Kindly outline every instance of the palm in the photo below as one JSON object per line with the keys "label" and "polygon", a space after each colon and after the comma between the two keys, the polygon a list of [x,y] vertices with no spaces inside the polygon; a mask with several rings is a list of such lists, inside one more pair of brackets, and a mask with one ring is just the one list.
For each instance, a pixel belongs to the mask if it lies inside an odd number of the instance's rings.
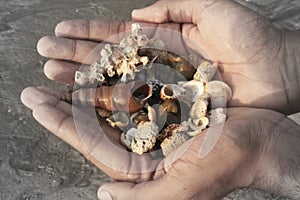
{"label": "palm", "polygon": [[[283,62],[285,54],[282,41],[283,33],[273,27],[270,23],[260,16],[253,12],[240,6],[236,6],[229,12],[233,13],[228,17],[225,11],[220,12],[220,8],[210,7],[201,13],[206,17],[194,22],[197,24],[183,24],[181,29],[180,23],[171,23],[156,25],[148,23],[143,26],[157,26],[171,29],[177,31],[182,31],[183,35],[188,35],[189,37],[179,38],[179,35],[170,33],[150,31],[149,35],[161,34],[159,37],[163,38],[167,44],[169,49],[179,51],[178,46],[182,47],[187,46],[198,51],[209,59],[219,63],[222,77],[233,89],[233,97],[230,106],[241,106],[267,108],[282,111],[286,111],[284,105],[288,105],[288,90],[285,86],[285,81],[283,71],[285,66]],[[98,59],[99,52],[98,41],[102,41],[126,30],[130,30],[130,23],[109,23],[98,21],[89,22],[79,20],[66,22],[59,24],[56,30],[56,36],[70,38],[44,38],[39,42],[38,49],[42,55],[59,60],[50,60],[45,67],[46,75],[51,78],[63,82],[72,83],[74,78],[74,71],[79,69],[79,64],[69,63],[60,59],[89,64]],[[88,23],[90,27],[90,31],[88,34],[85,28]],[[62,49],[60,52],[54,51],[54,47]],[[102,31],[110,27],[110,32],[104,32]],[[219,10],[217,12],[209,10],[211,9]],[[215,6],[224,6],[222,3]],[[75,43],[77,48],[72,47]],[[243,17],[244,21],[239,19]],[[90,40],[81,40],[88,38]],[[199,43],[202,49],[198,47]],[[90,56],[87,55],[92,52]]]}
{"label": "palm", "polygon": [[[191,19],[181,14],[182,19],[178,19],[178,16],[169,16],[170,20],[182,23],[182,33],[192,39],[186,39],[187,46],[195,49],[209,59],[219,63],[222,77],[233,89],[233,98],[229,105],[232,106],[241,106],[267,108],[283,111],[282,109],[283,105],[288,105],[285,84],[282,72],[286,66],[283,62],[286,58],[283,56],[286,54],[283,41],[284,34],[280,31],[274,28],[270,22],[256,13],[231,1],[215,1],[211,5],[201,9],[201,5],[200,1],[192,1],[200,8],[191,10],[193,18]],[[161,21],[168,22],[162,16]],[[173,13],[179,13],[178,8]],[[277,96],[281,96],[281,98],[273,98]],[[176,9],[171,6],[169,9]],[[152,19],[146,21],[152,22]],[[199,43],[201,47],[198,47]]]}
{"label": "palm", "polygon": [[[174,160],[175,155],[179,155],[182,149],[178,149],[159,164],[165,168],[155,173],[154,179],[163,179],[164,184],[172,186],[172,191],[180,191],[183,196],[187,199],[218,199],[233,190],[239,187],[246,187],[255,186],[256,182],[253,182],[253,177],[257,171],[264,168],[260,161],[265,155],[261,154],[261,149],[265,147],[272,139],[271,129],[278,125],[278,121],[283,119],[284,116],[278,113],[266,110],[240,108],[228,109],[228,119],[224,125],[221,136],[217,144],[209,155],[203,159],[199,159],[199,150],[205,135],[198,135],[183,155],[178,160],[173,163],[169,162]],[[184,192],[181,190],[184,186],[188,189]],[[217,183],[231,183],[224,185]],[[181,178],[184,173],[185,178]]]}
{"label": "palm", "polygon": [[[259,164],[261,148],[272,139],[269,133],[284,116],[275,112],[264,110],[241,108],[230,108],[228,112],[228,119],[225,124],[220,139],[210,154],[203,159],[199,159],[199,150],[205,135],[199,135],[193,140],[188,141],[184,146],[174,151],[163,160],[151,158],[147,155],[139,156],[129,153],[119,144],[119,132],[100,120],[101,130],[97,119],[86,114],[77,108],[72,110],[71,105],[59,100],[58,93],[46,88],[26,88],[22,94],[22,102],[33,110],[34,117],[44,126],[78,150],[98,167],[114,179],[133,182],[150,181],[142,184],[132,185],[131,191],[149,185],[140,198],[163,199],[175,199],[172,195],[198,199],[214,199],[220,197],[238,187],[245,187],[253,185],[253,177]],[[187,46],[215,62],[220,63],[220,70],[222,77],[233,89],[233,97],[230,106],[239,106],[269,108],[278,110],[286,108],[288,97],[281,71],[284,65],[283,33],[273,28],[271,24],[256,14],[230,0],[218,1],[201,1],[197,0],[183,1],[174,0],[168,7],[157,6],[161,12],[147,12],[143,15],[132,15],[135,20],[147,22],[145,26],[162,27],[175,30],[189,36],[190,39],[165,35],[164,40],[172,39],[170,48]],[[45,74],[51,79],[68,84],[73,84],[75,71],[83,64],[90,64],[99,59],[99,49],[92,51],[101,42],[112,36],[131,28],[131,22],[125,23],[75,20],[61,23],[56,28],[56,37],[45,37],[38,43],[38,49],[41,55],[51,58],[45,65]],[[175,192],[171,195],[163,191],[167,187]],[[151,188],[156,188],[159,184],[161,191],[152,192]],[[187,10],[183,14],[179,3]],[[214,2],[210,5],[202,6],[206,2]],[[169,9],[175,9],[172,16]],[[194,41],[202,47],[198,48]],[[87,128],[86,124],[93,124]],[[195,10],[199,3],[200,8]],[[185,178],[180,178],[183,173]],[[93,53],[88,57],[89,52]]]}
{"label": "palm", "polygon": [[[109,127],[105,122],[101,122],[102,132],[99,128],[97,120],[74,108],[72,113],[71,105],[61,101],[57,98],[58,93],[46,88],[28,88],[22,92],[22,100],[29,108],[33,109],[33,114],[37,121],[59,137],[71,145],[102,170],[114,179],[133,182],[150,181],[147,184],[157,183],[162,184],[161,188],[165,188],[168,184],[173,191],[182,192],[181,188],[184,186],[188,188],[183,195],[188,198],[203,199],[211,199],[222,196],[238,187],[251,186],[254,175],[260,163],[257,163],[263,155],[259,154],[261,148],[265,146],[271,139],[272,135],[270,132],[284,116],[275,112],[264,110],[241,108],[232,108],[228,110],[228,118],[223,128],[221,136],[213,150],[203,159],[199,159],[199,151],[203,141],[205,134],[198,135],[194,139],[189,141],[162,160],[150,158],[148,155],[138,156],[128,152],[119,145],[119,132]],[[151,190],[148,197],[153,199],[155,195],[169,195],[165,193],[152,193]],[[225,186],[216,184],[216,182],[223,182],[232,183]],[[233,174],[244,174],[238,177]],[[185,178],[181,179],[181,174],[184,174]],[[80,116],[76,115],[76,112],[80,112]],[[167,199],[171,196],[167,196],[163,199]]]}
{"label": "palm", "polygon": [[210,58],[215,61],[221,64],[220,70],[221,70],[223,79],[233,88],[234,95],[230,105],[235,106],[260,107],[274,109],[278,110],[280,105],[287,105],[287,98],[273,98],[276,96],[286,96],[286,90],[280,69],[284,66],[284,55],[282,39],[283,33],[272,26],[271,23],[262,17],[246,8],[236,6],[230,10],[230,16],[226,11],[226,7],[221,10],[214,8],[220,12],[216,13],[207,8],[202,15],[206,15],[206,20],[200,20],[197,26],[199,31],[197,37]]}

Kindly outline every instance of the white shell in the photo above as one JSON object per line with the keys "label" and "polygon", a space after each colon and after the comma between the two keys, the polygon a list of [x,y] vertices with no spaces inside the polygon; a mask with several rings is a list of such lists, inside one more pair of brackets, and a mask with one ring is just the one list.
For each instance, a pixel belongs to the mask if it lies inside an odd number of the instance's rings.
{"label": "white shell", "polygon": [[[79,75],[75,76],[75,82],[80,85],[84,85],[88,83],[92,83],[96,81],[96,80],[102,83],[105,81],[104,73],[107,73],[111,77],[117,74],[121,76],[121,82],[126,82],[135,78],[136,73],[140,71],[149,61],[148,57],[145,56],[141,57],[138,54],[139,48],[146,47],[148,43],[149,39],[146,35],[142,33],[142,30],[139,24],[132,24],[132,33],[122,39],[120,43],[117,45],[106,44],[100,52],[101,57],[100,61],[90,65],[89,74],[85,74],[85,76],[81,76]],[[143,64],[140,66],[138,65]]]}
{"label": "white shell", "polygon": [[157,119],[156,118],[156,113],[153,107],[149,106],[147,107],[148,113],[148,117],[150,121],[150,122],[154,122],[155,123]]}
{"label": "white shell", "polygon": [[[202,117],[198,119],[195,119],[189,118],[188,121],[190,125],[190,128],[195,131],[203,131],[209,124],[210,123],[208,118],[206,117]],[[188,133],[187,134],[190,136]]]}
{"label": "white shell", "polygon": [[189,100],[190,98],[192,102],[195,102],[204,92],[204,87],[202,82],[196,80],[193,80],[186,82],[182,84],[182,86],[185,91],[186,95]]}
{"label": "white shell", "polygon": [[209,126],[214,126],[218,124],[224,123],[226,121],[226,117],[225,110],[222,108],[216,108],[218,109],[214,109],[210,111],[208,116],[209,120],[210,121]]}
{"label": "white shell", "polygon": [[[134,131],[136,130],[131,130],[131,129],[126,132],[128,133],[123,132],[121,135],[120,140],[121,144],[131,150],[131,143],[134,137],[129,134],[129,132]],[[136,128],[131,128],[134,129]]]}
{"label": "white shell", "polygon": [[202,117],[206,116],[207,112],[208,101],[204,99],[198,98],[196,102],[193,105],[190,111],[190,117],[194,119],[200,119]]}
{"label": "white shell", "polygon": [[185,91],[181,86],[174,84],[165,84],[162,88],[160,92],[160,96],[162,100],[173,99],[179,99],[184,96],[185,92]]}
{"label": "white shell", "polygon": [[232,97],[232,91],[229,86],[225,83],[221,81],[211,81],[207,83],[205,87],[206,92],[209,94],[211,101],[211,107],[212,109],[222,107],[220,108],[225,108],[227,104],[227,103]]}
{"label": "white shell", "polygon": [[78,85],[83,86],[89,83],[89,78],[86,73],[78,71],[76,71],[75,74],[75,83]]}
{"label": "white shell", "polygon": [[158,136],[159,130],[158,126],[155,123],[151,122],[144,122],[146,123],[139,124],[137,129],[132,129],[132,133],[131,131],[130,134],[134,134],[134,138],[132,139],[131,146],[131,150],[136,153],[140,155],[152,149],[154,146],[155,145],[157,136]]}
{"label": "white shell", "polygon": [[215,63],[211,64],[210,62],[203,60],[198,67],[196,73],[194,75],[194,80],[197,80],[202,82],[205,83],[209,82],[213,77],[215,74],[217,70],[217,64]]}
{"label": "white shell", "polygon": [[177,148],[187,140],[184,135],[183,133],[175,133],[171,136],[169,137],[164,139],[160,146],[161,146],[162,151],[164,156],[166,156],[170,153],[175,149]]}
{"label": "white shell", "polygon": [[108,118],[106,120],[111,127],[114,127],[123,128],[127,126],[128,126],[129,122],[129,117],[126,113],[122,112],[117,112],[115,113],[114,113]]}

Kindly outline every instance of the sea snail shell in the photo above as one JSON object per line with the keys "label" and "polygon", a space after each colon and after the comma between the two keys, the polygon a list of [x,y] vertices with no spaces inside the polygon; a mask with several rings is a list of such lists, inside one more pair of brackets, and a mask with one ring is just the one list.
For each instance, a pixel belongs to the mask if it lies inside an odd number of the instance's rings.
{"label": "sea snail shell", "polygon": [[161,88],[160,95],[161,99],[163,100],[167,100],[172,99],[177,100],[181,97],[182,97],[184,93],[184,89],[181,87],[175,84],[166,84]]}
{"label": "sea snail shell", "polygon": [[79,102],[84,105],[90,105],[95,107],[99,107],[105,109],[109,111],[118,111],[132,113],[136,112],[142,109],[145,105],[146,101],[152,94],[152,88],[148,85],[141,81],[137,81],[135,82],[131,82],[127,84],[122,83],[111,86],[104,86],[97,88],[85,88],[77,90],[73,92],[72,99],[73,103],[75,102]]}
{"label": "sea snail shell", "polygon": [[206,92],[209,94],[211,102],[211,107],[212,109],[217,108],[225,108],[227,104],[227,103],[232,97],[232,91],[229,86],[225,83],[221,81],[211,81],[207,83],[205,87]]}

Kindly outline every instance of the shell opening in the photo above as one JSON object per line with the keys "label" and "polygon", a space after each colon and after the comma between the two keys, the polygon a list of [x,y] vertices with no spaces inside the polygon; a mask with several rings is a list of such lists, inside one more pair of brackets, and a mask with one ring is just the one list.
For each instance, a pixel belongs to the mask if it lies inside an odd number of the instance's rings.
{"label": "shell opening", "polygon": [[139,102],[141,102],[145,101],[152,96],[152,89],[148,84],[144,83],[137,82],[131,92],[132,92],[132,96]]}
{"label": "shell opening", "polygon": [[168,96],[172,97],[174,93],[173,92],[170,88],[166,87],[164,89],[164,94]]}

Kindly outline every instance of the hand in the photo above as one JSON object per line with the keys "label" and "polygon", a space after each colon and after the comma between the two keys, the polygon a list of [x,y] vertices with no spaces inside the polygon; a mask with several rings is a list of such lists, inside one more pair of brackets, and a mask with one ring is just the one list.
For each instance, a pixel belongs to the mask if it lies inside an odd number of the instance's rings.
{"label": "hand", "polygon": [[[33,110],[33,115],[37,121],[80,152],[98,167],[114,179],[125,181],[103,185],[99,190],[99,199],[103,191],[109,192],[114,199],[168,199],[174,199],[179,196],[183,199],[217,199],[222,197],[237,188],[244,187],[256,187],[261,189],[274,190],[279,186],[290,187],[291,183],[280,183],[282,175],[279,176],[278,163],[284,164],[286,158],[296,159],[290,152],[291,150],[298,154],[299,150],[294,148],[298,146],[299,138],[293,138],[299,129],[290,134],[281,134],[282,130],[289,126],[291,131],[296,124],[286,123],[278,123],[287,120],[285,116],[272,111],[255,109],[239,108],[232,108],[228,110],[228,119],[224,126],[220,139],[210,154],[203,159],[199,159],[199,149],[206,134],[197,135],[194,140],[189,141],[158,163],[145,155],[141,156],[136,156],[125,151],[116,151],[116,147],[120,148],[119,143],[119,133],[102,122],[103,132],[95,127],[92,118],[81,112],[81,117],[76,119],[72,118],[72,110],[70,105],[58,99],[59,93],[43,87],[37,88],[28,88],[23,91],[22,96],[23,103]],[[85,130],[87,141],[94,141],[91,146],[85,146],[77,133],[78,129]],[[81,128],[75,125],[74,120],[82,121]],[[97,157],[100,153],[106,160],[100,161]],[[152,171],[148,171],[147,167],[156,164]],[[117,170],[121,167],[123,167],[123,171]],[[111,166],[105,165],[110,161]],[[98,137],[103,135],[104,134],[108,137]],[[142,173],[136,173],[138,169]],[[278,153],[277,149],[283,150]],[[295,145],[290,148],[290,144]],[[136,182],[147,181],[140,183]]]}
{"label": "hand", "polygon": [[[269,189],[268,181],[262,175],[258,176],[254,173],[260,170],[263,162],[257,162],[266,159],[268,154],[253,151],[263,146],[260,142],[269,141],[266,135],[259,137],[263,131],[256,131],[277,124],[272,121],[273,117],[266,118],[260,117],[274,114],[276,119],[281,119],[281,115],[268,112],[260,115],[256,109],[248,119],[254,118],[254,112],[260,124],[251,129],[245,124],[233,126],[228,121],[221,139],[210,155],[203,160],[193,160],[204,136],[198,136],[186,152],[180,159],[165,169],[147,173],[136,173],[136,169],[143,171],[143,165],[158,163],[145,156],[131,159],[129,155],[123,154],[112,161],[116,166],[135,166],[134,170],[127,169],[123,171],[116,170],[98,161],[93,155],[105,152],[104,157],[108,160],[112,158],[113,152],[100,145],[87,148],[81,144],[73,122],[71,109],[69,105],[56,99],[57,93],[44,88],[37,89],[29,88],[23,92],[22,98],[24,103],[32,109],[35,117],[40,123],[63,139],[81,152],[97,166],[114,179],[133,182],[150,181],[141,184],[129,183],[117,183],[105,186],[99,190],[107,190],[116,198],[121,195],[120,199],[149,194],[149,198],[153,199],[153,195],[168,195],[158,192],[167,187],[175,191],[181,190],[185,184],[191,188],[183,192],[187,199],[199,197],[209,199],[220,197],[238,187],[256,186],[264,189]],[[179,6],[178,1],[172,1],[172,5],[167,1],[161,1],[143,11],[133,11],[133,20],[145,21],[144,26],[158,26],[180,31],[201,44],[207,54],[207,58],[221,63],[221,70],[224,80],[232,87],[234,94],[230,106],[264,107],[278,110],[288,113],[292,111],[290,104],[297,99],[292,92],[296,84],[295,78],[287,79],[288,64],[290,60],[285,60],[284,54],[291,54],[284,48],[285,42],[280,41],[286,35],[272,27],[270,23],[261,17],[236,3],[229,1],[208,1],[181,1]],[[49,78],[69,84],[73,83],[75,71],[79,69],[80,63],[90,64],[99,58],[97,54],[92,54],[88,60],[85,59],[91,50],[95,48],[99,42],[125,30],[130,30],[130,23],[112,23],[96,21],[87,22],[79,20],[60,23],[56,29],[56,37],[46,37],[39,42],[38,49],[41,54],[54,59],[47,62],[45,66],[45,73]],[[103,132],[98,133],[107,135],[106,142],[116,144],[118,133],[106,126]],[[187,45],[203,54],[202,50],[197,48],[187,40],[180,38],[175,38],[177,44]],[[235,142],[240,141],[246,143],[245,138],[255,140],[245,147],[236,145]],[[223,167],[219,169],[220,164],[208,169],[209,164],[222,160]],[[174,179],[179,174],[188,174],[184,181]],[[173,153],[158,165],[163,166],[176,153]],[[194,174],[196,169],[204,169],[203,173]],[[241,16],[248,20],[248,24],[240,21]],[[120,194],[113,194],[114,187],[118,190]],[[183,160],[191,162],[186,168]],[[238,173],[239,176],[227,176],[231,173]],[[226,131],[229,125],[234,131]],[[240,137],[243,134],[256,136]],[[95,134],[91,126],[89,133]],[[231,159],[227,159],[230,155],[237,155]],[[88,120],[86,116],[78,120]],[[212,184],[220,180],[220,185]],[[225,14],[230,9],[231,15]],[[263,139],[256,142],[256,137]],[[262,185],[256,181],[261,179]],[[179,195],[175,192],[170,192],[174,195]],[[210,7],[204,4],[211,3]],[[153,18],[153,13],[158,14]],[[198,11],[192,11],[191,7]],[[257,88],[254,92],[251,88]],[[249,126],[255,124],[251,122]],[[266,146],[271,146],[266,142]],[[187,156],[187,152],[192,154]],[[189,179],[194,184],[190,184]]]}
{"label": "hand", "polygon": [[[160,1],[144,9],[133,11],[132,16],[133,20],[155,23],[178,23],[182,24],[182,33],[193,39],[203,47],[207,53],[208,58],[221,64],[221,70],[223,78],[232,88],[234,93],[230,106],[241,106],[267,108],[277,110],[285,113],[289,113],[299,111],[298,100],[299,102],[299,80],[297,80],[299,70],[297,66],[295,53],[297,48],[293,48],[290,43],[295,43],[296,40],[290,41],[286,33],[274,28],[268,20],[247,8],[231,0],[225,0],[221,1],[209,0],[167,1]],[[298,33],[298,42],[299,40],[299,31]]]}
{"label": "hand", "polygon": [[[256,107],[272,109],[287,113],[295,112],[299,109],[297,105],[299,84],[296,75],[291,77],[290,73],[294,74],[295,68],[293,49],[287,47],[285,33],[273,27],[269,21],[247,8],[233,1],[228,0],[222,1],[205,0],[207,1],[192,0],[188,1],[159,1],[153,5],[141,10],[137,10],[132,13],[133,20],[146,22],[145,26],[157,26],[180,31],[188,38],[175,38],[169,35],[165,36],[165,40],[175,40],[168,42],[180,46],[188,46],[197,50],[209,59],[220,63],[223,80],[228,83],[233,90],[233,97],[230,106],[237,106]],[[56,59],[64,59],[82,63],[93,48],[98,44],[91,41],[102,41],[114,35],[130,29],[130,23],[90,21],[75,20],[60,23],[56,29],[56,36],[69,38],[71,39],[53,38],[44,38],[39,42],[38,49],[42,55]],[[72,83],[74,70],[78,69],[78,65],[57,61],[49,61],[45,66],[46,74],[51,78],[58,79]],[[90,63],[98,59],[98,51],[93,51],[92,56],[84,62]],[[196,47],[195,42],[201,45],[202,49]]]}
{"label": "hand", "polygon": [[179,159],[172,163],[172,161],[180,149],[175,150],[158,165],[164,166],[164,170],[155,173],[152,180],[138,184],[126,182],[109,183],[100,187],[98,194],[99,200],[109,199],[120,200],[127,199],[164,199],[168,200],[177,199],[203,199],[208,200],[219,199],[227,194],[237,188],[248,187],[269,191],[293,199],[300,199],[299,185],[300,181],[300,135],[299,137],[300,126],[295,123],[283,115],[270,110],[239,108],[230,108],[228,111],[228,119],[225,123],[222,134],[217,144],[210,154],[202,160],[198,158],[200,146],[204,135],[198,135],[189,147]]}

